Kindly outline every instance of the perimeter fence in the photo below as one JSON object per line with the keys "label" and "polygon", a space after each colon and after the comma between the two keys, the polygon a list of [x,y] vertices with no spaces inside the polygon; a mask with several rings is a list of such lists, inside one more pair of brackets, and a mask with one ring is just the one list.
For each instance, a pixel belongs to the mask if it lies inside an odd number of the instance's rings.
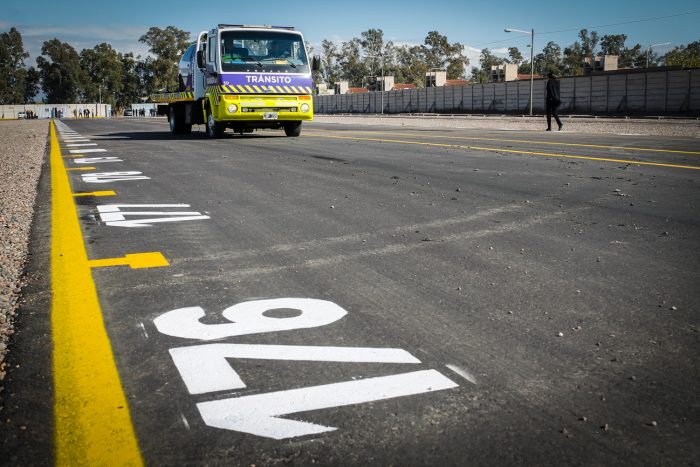
{"label": "perimeter fence", "polygon": [[[602,115],[671,115],[700,117],[700,69],[614,73],[576,77],[563,77],[560,81],[562,103],[559,112],[567,114]],[[473,113],[528,114],[530,98],[530,80],[515,81],[459,86],[435,87],[395,91],[315,96],[314,112],[318,114],[359,113],[439,113],[444,114]],[[545,79],[535,79],[533,87],[533,112],[545,113]]]}

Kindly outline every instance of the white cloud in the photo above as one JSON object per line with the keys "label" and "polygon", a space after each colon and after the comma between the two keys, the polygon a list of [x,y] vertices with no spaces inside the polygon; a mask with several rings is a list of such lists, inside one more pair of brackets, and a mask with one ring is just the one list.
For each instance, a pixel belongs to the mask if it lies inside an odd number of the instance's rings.
{"label": "white cloud", "polygon": [[[91,48],[98,44],[105,42],[110,44],[117,51],[123,53],[131,52],[142,57],[149,55],[148,47],[137,40],[147,31],[147,27],[126,26],[110,28],[104,28],[80,25],[59,27],[46,25],[14,25],[22,35],[25,50],[29,52],[31,57],[25,62],[29,65],[34,65],[35,59],[40,55],[43,42],[56,38],[63,42],[69,43],[79,53],[82,49]],[[0,22],[0,26],[5,24]]]}

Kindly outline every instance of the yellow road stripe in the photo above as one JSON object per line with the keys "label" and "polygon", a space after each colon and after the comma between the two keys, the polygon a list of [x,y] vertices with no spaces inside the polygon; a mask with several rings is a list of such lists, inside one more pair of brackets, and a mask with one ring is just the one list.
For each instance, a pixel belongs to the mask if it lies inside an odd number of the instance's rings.
{"label": "yellow road stripe", "polygon": [[97,168],[90,166],[86,167],[79,167],[67,168],[64,170],[69,171],[89,171],[94,170]]}
{"label": "yellow road stripe", "polygon": [[51,127],[52,228],[51,257],[51,275],[52,293],[51,318],[53,349],[55,447],[55,464],[59,466],[98,465],[143,465],[129,411],[104,324],[95,286],[91,274],[69,181],[62,159],[53,121]]}
{"label": "yellow road stripe", "polygon": [[105,196],[115,196],[117,192],[113,191],[97,191],[93,192],[83,192],[73,193],[74,198],[75,197],[92,196],[98,197]]}
{"label": "yellow road stripe", "polygon": [[477,150],[504,153],[532,155],[563,158],[590,160],[596,161],[621,163],[652,166],[678,168],[696,170],[700,170],[700,166],[683,165],[641,161],[611,158],[607,158],[579,155],[573,155],[508,149],[458,145],[412,141],[388,139],[358,137],[316,134],[312,133],[307,133],[304,135],[324,138],[339,139],[346,139],[364,141],[369,141],[390,143],[420,145],[432,147],[443,147],[470,150]]}
{"label": "yellow road stripe", "polygon": [[387,134],[395,136],[403,136],[435,138],[461,140],[502,142],[519,143],[536,144],[562,146],[577,147],[584,147],[600,149],[607,149],[629,151],[635,151],[682,154],[693,155],[700,155],[700,151],[688,151],[667,149],[645,148],[618,146],[598,145],[582,143],[569,143],[548,141],[493,138],[441,135],[418,134],[407,132],[386,132],[353,130],[348,130],[347,133],[362,134]]}
{"label": "yellow road stripe", "polygon": [[150,252],[146,253],[127,254],[122,258],[113,258],[90,260],[88,262],[88,266],[93,267],[124,266],[128,266],[132,269],[148,268],[169,266],[169,263],[165,257],[159,252]]}

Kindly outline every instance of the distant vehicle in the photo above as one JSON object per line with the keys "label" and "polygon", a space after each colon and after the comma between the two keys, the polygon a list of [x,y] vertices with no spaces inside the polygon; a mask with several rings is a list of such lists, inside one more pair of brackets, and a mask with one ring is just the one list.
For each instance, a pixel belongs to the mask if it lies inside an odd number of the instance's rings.
{"label": "distant vehicle", "polygon": [[125,109],[124,112],[124,116],[133,116],[133,110],[131,109]]}
{"label": "distant vehicle", "polygon": [[23,111],[19,112],[18,111],[17,118],[20,119],[27,119],[28,117],[28,116],[27,112]]}
{"label": "distant vehicle", "polygon": [[156,103],[159,115],[167,115],[172,134],[190,134],[193,124],[205,124],[207,137],[220,138],[227,128],[242,133],[261,128],[283,129],[288,137],[300,136],[302,122],[313,120],[312,72],[320,68],[320,57],[308,58],[302,33],[286,27],[231,25],[221,24],[211,30],[200,32],[195,43],[188,48],[179,63],[179,89],[175,92],[164,92],[152,95],[151,100]]}

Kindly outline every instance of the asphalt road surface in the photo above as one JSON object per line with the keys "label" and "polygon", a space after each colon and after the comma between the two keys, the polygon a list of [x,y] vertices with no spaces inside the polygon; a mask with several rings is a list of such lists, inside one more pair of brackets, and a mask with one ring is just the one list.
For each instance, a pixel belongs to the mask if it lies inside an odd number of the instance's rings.
{"label": "asphalt road surface", "polygon": [[[50,248],[60,217],[47,163],[42,178],[27,296],[7,379],[3,450],[10,465],[46,464],[93,450],[94,456],[150,465],[693,465],[700,459],[700,369],[698,363],[700,295],[700,149],[698,139],[564,133],[415,129],[308,124],[297,139],[273,130],[209,140],[196,130],[190,137],[172,137],[161,119],[70,120],[56,125],[63,157],[83,233],[71,237],[85,247],[106,332],[104,340],[87,313],[60,320],[62,294],[83,296],[48,272],[67,252]],[[87,356],[73,356],[70,349],[96,348],[107,341],[126,402],[107,408],[126,415],[123,430],[111,415],[93,418],[91,404],[80,417],[61,405],[86,384],[97,405],[109,406],[113,390],[99,378],[103,364],[88,363],[86,374],[75,376]],[[104,448],[114,436],[74,442],[105,424],[126,447]],[[137,447],[127,447],[130,428]]]}

